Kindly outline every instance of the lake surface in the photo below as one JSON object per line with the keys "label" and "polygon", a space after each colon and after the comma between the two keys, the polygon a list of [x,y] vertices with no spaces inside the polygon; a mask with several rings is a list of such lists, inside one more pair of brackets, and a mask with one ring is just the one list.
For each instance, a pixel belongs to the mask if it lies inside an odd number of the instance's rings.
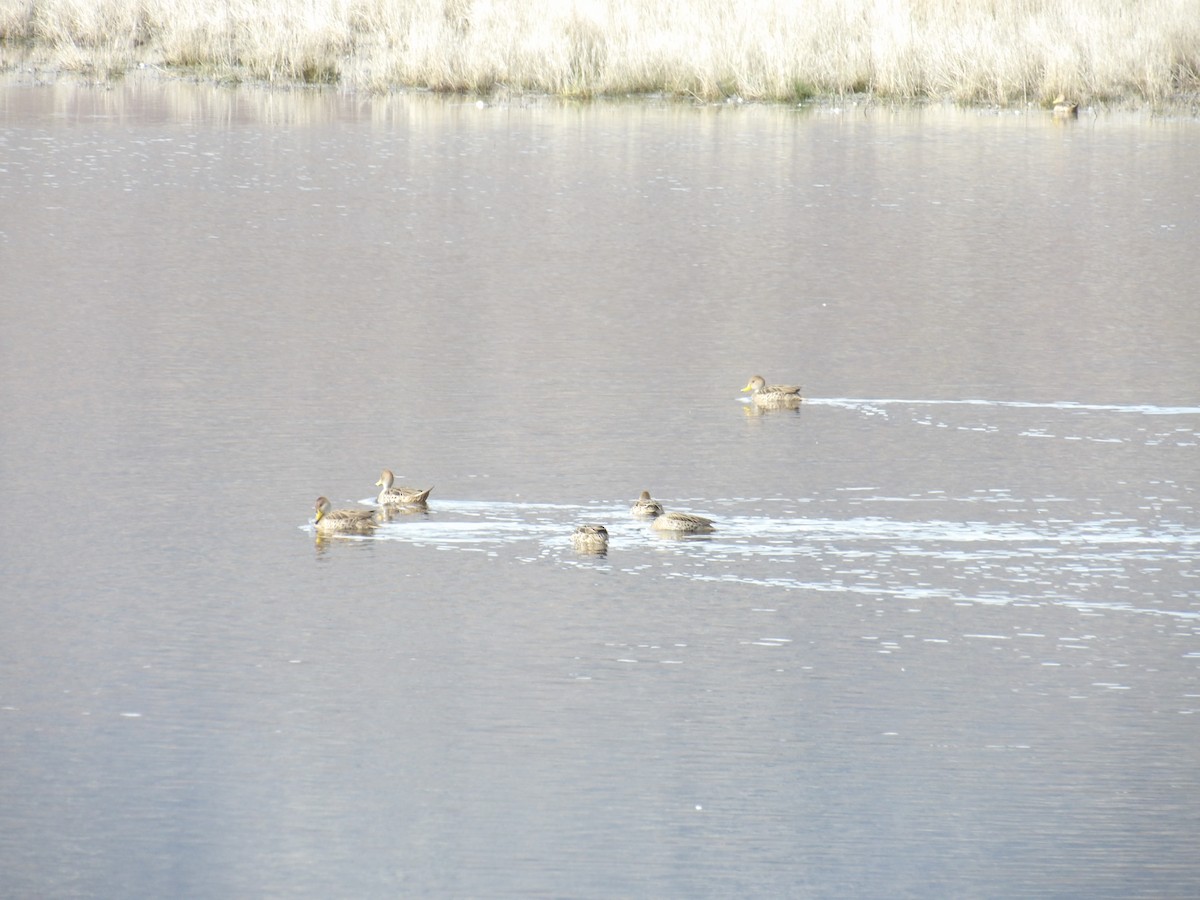
{"label": "lake surface", "polygon": [[[0,466],[4,628],[0,633],[0,863],[8,897],[1193,897],[1200,883],[1200,302],[1200,122],[1121,113],[1054,122],[1049,113],[597,103],[277,92],[131,80],[108,89],[66,85],[0,87]],[[308,524],[316,496],[366,509],[382,467],[433,493],[427,510],[394,518],[370,536],[317,538]],[[643,488],[672,508],[716,519],[712,536],[664,540],[627,512]],[[753,374],[805,385],[801,410],[758,412],[738,391]],[[612,536],[607,556],[577,555],[568,536],[578,522],[605,522]]]}

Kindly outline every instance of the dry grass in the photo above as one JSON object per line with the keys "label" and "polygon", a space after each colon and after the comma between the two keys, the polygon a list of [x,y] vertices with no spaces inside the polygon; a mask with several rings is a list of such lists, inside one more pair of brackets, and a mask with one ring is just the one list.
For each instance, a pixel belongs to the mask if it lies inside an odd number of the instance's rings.
{"label": "dry grass", "polygon": [[487,93],[497,86],[575,96],[663,91],[708,99],[730,96],[776,100],[863,91],[888,98],[946,98],[982,103],[1045,102],[1060,92],[1084,100],[1161,101],[1200,90],[1200,0],[639,0],[0,0],[1,64],[11,67],[24,57],[36,64],[111,78],[140,63],[190,71],[208,78],[332,84],[381,91],[404,85]]}

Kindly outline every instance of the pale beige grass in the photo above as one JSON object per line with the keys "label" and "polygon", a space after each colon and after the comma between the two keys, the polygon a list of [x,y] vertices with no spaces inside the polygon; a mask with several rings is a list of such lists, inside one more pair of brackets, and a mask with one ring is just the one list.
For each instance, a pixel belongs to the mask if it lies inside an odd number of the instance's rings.
{"label": "pale beige grass", "polygon": [[987,103],[1046,102],[1060,92],[1078,99],[1153,101],[1197,92],[1200,82],[1200,0],[740,0],[202,0],[0,0],[0,35],[7,43],[1,63],[14,66],[20,52],[65,68],[113,74],[140,63],[190,70],[205,77],[342,84],[355,89],[386,90],[400,86],[487,92],[498,86],[567,95],[622,94],[660,91],[703,98],[796,99],[809,95],[865,92],[890,99],[935,97]]}

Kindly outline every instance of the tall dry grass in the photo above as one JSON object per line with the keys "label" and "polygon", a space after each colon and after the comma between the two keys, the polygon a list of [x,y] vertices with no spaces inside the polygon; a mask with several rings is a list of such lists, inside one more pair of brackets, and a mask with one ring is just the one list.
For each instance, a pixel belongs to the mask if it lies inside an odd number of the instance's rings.
{"label": "tall dry grass", "polygon": [[1085,100],[1162,101],[1200,89],[1200,0],[508,0],[0,0],[0,39],[5,47],[2,63],[11,67],[23,55],[34,63],[113,76],[137,64],[159,65],[223,79],[331,83],[380,91],[403,85],[486,92],[498,86],[568,95],[618,94],[661,91],[704,98],[788,99],[862,91],[893,98],[937,97],[998,104],[1044,100],[1061,92]]}

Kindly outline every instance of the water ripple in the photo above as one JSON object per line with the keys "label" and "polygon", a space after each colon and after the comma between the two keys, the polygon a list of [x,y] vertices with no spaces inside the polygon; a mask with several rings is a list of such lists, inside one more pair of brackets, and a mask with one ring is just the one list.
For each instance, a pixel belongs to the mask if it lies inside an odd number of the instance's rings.
{"label": "water ripple", "polygon": [[976,399],[866,399],[844,398],[805,398],[805,404],[833,406],[863,411],[871,411],[878,407],[891,406],[967,406],[996,408],[1037,409],[1072,411],[1114,412],[1146,415],[1200,415],[1200,407],[1190,406],[1162,406],[1150,404],[1090,404],[1070,401],[1037,402]]}
{"label": "water ripple", "polygon": [[[1148,525],[1119,515],[1078,521],[1065,517],[993,522],[936,518],[909,520],[879,515],[836,517],[761,514],[764,500],[713,500],[696,506],[718,520],[716,533],[681,539],[660,535],[629,515],[627,502],[569,504],[441,500],[420,514],[400,516],[380,526],[369,540],[441,549],[504,551],[520,562],[599,566],[626,577],[652,577],[759,586],[771,590],[850,594],[868,598],[996,604],[1059,605],[1095,613],[1136,612],[1200,620],[1195,572],[1200,569],[1200,529],[1172,521]],[[569,533],[583,521],[603,522],[610,532],[610,551],[606,557],[581,557],[570,549]],[[973,505],[979,497],[941,498],[940,503]],[[757,508],[754,514],[740,511],[750,504]],[[1029,502],[1046,503],[1056,498],[1035,498]]]}

